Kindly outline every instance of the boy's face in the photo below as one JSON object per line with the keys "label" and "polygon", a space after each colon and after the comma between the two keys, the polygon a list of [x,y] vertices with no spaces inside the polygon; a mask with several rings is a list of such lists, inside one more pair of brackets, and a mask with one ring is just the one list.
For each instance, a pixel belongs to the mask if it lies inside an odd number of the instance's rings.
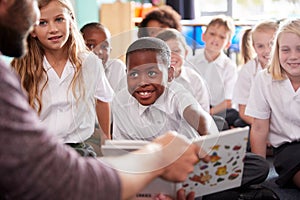
{"label": "boy's face", "polygon": [[209,27],[207,29],[203,35],[203,40],[205,43],[205,48],[210,51],[217,53],[219,53],[230,46],[230,40],[229,36],[230,32],[228,30],[227,31],[223,25],[219,25],[217,24]]}
{"label": "boy's face", "polygon": [[139,103],[145,106],[153,104],[161,95],[164,91],[166,82],[167,82],[164,77],[167,77],[167,66],[163,66],[157,58],[157,52],[153,51],[135,51],[128,55],[127,62],[127,78],[128,90],[131,95],[136,98]]}
{"label": "boy's face", "polygon": [[177,77],[180,75],[182,66],[183,65],[186,54],[186,51],[184,47],[180,41],[175,39],[171,39],[167,41],[166,42],[166,43],[169,47],[171,51],[171,66],[173,66],[175,70],[175,77]]}
{"label": "boy's face", "polygon": [[94,52],[102,61],[103,65],[105,65],[109,57],[111,49],[110,45],[108,40],[109,40],[108,36],[106,32],[95,28],[89,28],[85,30],[83,34],[83,37],[88,48]]}

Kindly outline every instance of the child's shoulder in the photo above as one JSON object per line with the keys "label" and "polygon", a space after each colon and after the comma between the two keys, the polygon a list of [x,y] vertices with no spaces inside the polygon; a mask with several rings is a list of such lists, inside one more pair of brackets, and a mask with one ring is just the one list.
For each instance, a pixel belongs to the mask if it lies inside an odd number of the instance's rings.
{"label": "child's shoulder", "polygon": [[227,54],[224,53],[226,52],[221,51],[219,56],[220,57],[216,58],[223,62],[228,63],[230,63],[236,65],[235,61],[230,58]]}
{"label": "child's shoulder", "polygon": [[262,70],[261,66],[258,64],[256,59],[252,59],[250,60],[246,63],[241,66],[239,70],[240,73],[248,73],[248,74],[250,73],[254,75],[258,73],[257,72]]}
{"label": "child's shoulder", "polygon": [[82,63],[91,62],[101,62],[101,60],[92,52],[86,51],[88,52],[80,52],[79,55],[80,60],[81,58]]}
{"label": "child's shoulder", "polygon": [[79,58],[81,59],[82,63],[82,69],[84,69],[86,71],[93,72],[97,74],[100,73],[104,73],[104,70],[101,59],[100,59],[92,52],[83,52],[79,54]]}
{"label": "child's shoulder", "polygon": [[190,81],[195,81],[200,80],[201,82],[204,81],[204,80],[200,74],[194,69],[193,68],[184,66],[182,69],[181,75],[179,75],[183,77],[181,78],[192,80]]}
{"label": "child's shoulder", "polygon": [[169,83],[169,84],[164,93],[164,95],[170,99],[178,99],[180,101],[187,98],[188,99],[194,99],[194,98],[190,91],[188,91],[180,82],[179,84],[176,80]]}
{"label": "child's shoulder", "polygon": [[113,67],[124,68],[125,70],[126,66],[125,64],[122,60],[118,59],[109,59],[106,64],[108,67]]}
{"label": "child's shoulder", "polygon": [[258,72],[255,78],[255,82],[261,82],[265,85],[270,84],[274,81],[273,80],[271,73],[270,73],[267,68],[264,69]]}

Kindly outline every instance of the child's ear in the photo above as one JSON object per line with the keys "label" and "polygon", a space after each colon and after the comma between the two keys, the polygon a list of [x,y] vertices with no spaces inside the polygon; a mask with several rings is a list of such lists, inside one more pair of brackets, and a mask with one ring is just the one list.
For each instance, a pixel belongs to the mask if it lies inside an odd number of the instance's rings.
{"label": "child's ear", "polygon": [[174,67],[170,65],[170,67],[168,69],[168,82],[171,82],[175,77],[175,71]]}
{"label": "child's ear", "polygon": [[204,41],[206,41],[205,31],[201,36],[202,41],[206,42]]}
{"label": "child's ear", "polygon": [[225,47],[226,50],[230,47],[231,43],[231,41],[228,41]]}
{"label": "child's ear", "polygon": [[34,30],[30,33],[31,37],[35,38],[36,36],[37,38],[37,36]]}

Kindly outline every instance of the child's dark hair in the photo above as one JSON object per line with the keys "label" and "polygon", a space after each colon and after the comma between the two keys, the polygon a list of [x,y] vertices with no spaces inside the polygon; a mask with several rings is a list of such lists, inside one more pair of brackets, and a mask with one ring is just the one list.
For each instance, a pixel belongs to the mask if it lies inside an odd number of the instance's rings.
{"label": "child's dark hair", "polygon": [[80,29],[81,33],[85,33],[83,32],[88,29],[93,29],[93,28],[101,30],[104,32],[105,32],[107,28],[105,26],[98,22],[93,22],[85,24],[85,25]]}
{"label": "child's dark hair", "polygon": [[142,21],[139,26],[138,35],[139,39],[141,37],[148,37],[149,35],[146,28],[149,21],[153,20],[157,21],[162,24],[168,27],[169,28],[173,28],[179,30],[177,31],[181,31],[182,30],[181,21],[180,23],[181,17],[172,7],[166,5],[158,8],[149,12]]}
{"label": "child's dark hair", "polygon": [[171,58],[171,53],[169,48],[165,42],[160,39],[151,37],[143,37],[133,42],[128,48],[126,54],[126,64],[128,61],[128,57],[131,53],[139,51],[153,51],[157,52],[158,58],[160,58],[163,64],[169,67],[170,66]]}

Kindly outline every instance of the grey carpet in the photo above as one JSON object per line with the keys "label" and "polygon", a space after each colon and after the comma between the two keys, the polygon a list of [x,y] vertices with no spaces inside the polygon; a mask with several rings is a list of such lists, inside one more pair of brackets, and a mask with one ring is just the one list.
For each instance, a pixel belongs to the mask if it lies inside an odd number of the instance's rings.
{"label": "grey carpet", "polygon": [[268,158],[268,160],[270,163],[270,170],[269,175],[267,179],[262,185],[274,191],[278,196],[281,200],[300,200],[300,190],[296,188],[280,188],[275,182],[276,179],[278,175],[277,174],[274,168],[272,163],[273,159],[272,158]]}

